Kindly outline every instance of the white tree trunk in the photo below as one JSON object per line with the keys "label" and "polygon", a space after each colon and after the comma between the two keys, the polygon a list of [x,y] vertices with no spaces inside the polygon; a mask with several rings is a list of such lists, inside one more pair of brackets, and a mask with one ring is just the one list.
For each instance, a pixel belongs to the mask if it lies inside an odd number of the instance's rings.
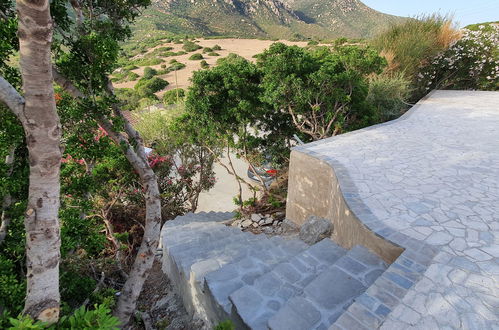
{"label": "white tree trunk", "polygon": [[58,213],[59,208],[61,151],[60,146],[61,130],[59,118],[57,114],[53,86],[51,57],[52,23],[48,0],[17,0],[17,9],[19,17],[20,66],[21,70],[25,103],[21,119],[25,132],[29,155],[30,169],[28,207],[25,220],[26,236],[27,292],[24,312],[36,319],[51,323],[58,321],[60,300],[59,287],[60,236]]}

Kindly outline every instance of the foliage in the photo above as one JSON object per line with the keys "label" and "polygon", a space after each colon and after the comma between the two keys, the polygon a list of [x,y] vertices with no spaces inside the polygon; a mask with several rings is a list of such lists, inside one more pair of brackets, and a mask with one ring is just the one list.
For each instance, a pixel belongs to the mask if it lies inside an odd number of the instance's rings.
{"label": "foliage", "polygon": [[428,91],[432,89],[467,89],[490,90],[499,90],[499,49],[497,45],[499,44],[499,27],[496,25],[479,25],[475,31],[463,29],[463,37],[454,43],[447,49],[432,59],[431,63],[422,68],[417,77],[417,85],[420,95],[424,95]]}
{"label": "foliage", "polygon": [[83,306],[79,308],[70,316],[63,316],[57,324],[50,326],[42,322],[33,320],[27,316],[20,316],[16,319],[10,317],[10,323],[11,327],[7,328],[12,330],[27,329],[83,329],[88,330],[92,329],[109,330],[119,329],[120,324],[117,318],[111,315],[111,311],[108,306],[102,304],[100,305],[94,305],[94,309],[87,309]]}
{"label": "foliage", "polygon": [[158,175],[163,208],[162,212],[164,219],[171,219],[188,211],[194,212],[197,207],[199,194],[212,188],[215,182],[213,167],[214,156],[202,145],[193,142],[190,136],[191,128],[186,126],[181,119],[177,120],[180,113],[171,114],[168,110],[168,114],[157,112],[144,115],[137,128],[141,133],[145,142],[154,147],[155,153],[149,156],[150,164]]}
{"label": "foliage", "polygon": [[366,99],[367,103],[375,108],[377,116],[377,121],[382,122],[395,119],[408,109],[407,101],[410,95],[410,82],[401,73],[391,75],[385,74],[374,76],[369,78],[369,92]]}
{"label": "foliage", "polygon": [[142,79],[150,79],[154,77],[154,76],[158,74],[158,72],[157,70],[150,67],[145,67],[147,68],[144,68]]}
{"label": "foliage", "polygon": [[194,54],[189,57],[189,60],[200,60],[204,59],[203,55],[199,53],[196,53]]}
{"label": "foliage", "polygon": [[220,46],[217,44],[213,46],[212,49],[213,51],[217,51],[222,50],[221,46]]}
{"label": "foliage", "polygon": [[173,89],[168,91],[163,94],[163,99],[162,97],[163,104],[168,105],[179,103],[183,101],[185,97],[185,90],[181,88],[176,88],[178,89]]}
{"label": "foliage", "polygon": [[406,20],[403,24],[393,26],[388,30],[371,41],[371,45],[379,51],[388,59],[389,65],[388,70],[404,73],[408,78],[412,78],[418,71],[419,67],[429,62],[435,55],[449,47],[449,45],[459,38],[459,32],[453,28],[451,20],[446,17],[435,15]]}
{"label": "foliage", "polygon": [[209,68],[210,65],[205,61],[207,60],[202,60],[200,63],[201,68],[205,69]]}
{"label": "foliage", "polygon": [[202,48],[201,46],[193,42],[189,41],[185,41],[183,46],[182,48],[187,52],[192,52]]}
{"label": "foliage", "polygon": [[113,79],[112,77],[111,81],[118,83],[124,82],[137,80],[140,76],[137,74],[133,72],[128,70],[122,69],[122,70],[113,74]]}
{"label": "foliage", "polygon": [[121,101],[122,109],[127,110],[134,110],[139,109],[141,105],[152,102],[157,104],[158,98],[153,94],[149,93],[145,96],[137,91],[133,89],[129,88],[118,88],[120,89],[115,89],[115,93],[118,99]]}
{"label": "foliage", "polygon": [[214,330],[235,330],[235,325],[230,320],[226,320],[226,321],[221,322],[214,327]]}
{"label": "foliage", "polygon": [[143,98],[149,98],[155,93],[163,89],[170,84],[166,81],[158,77],[153,77],[149,79],[143,76],[137,83],[134,87],[135,91]]}
{"label": "foliage", "polygon": [[367,75],[381,73],[386,63],[374,50],[368,47],[344,45],[333,48],[321,47],[309,50],[277,43],[258,56],[258,65],[263,72],[262,87],[263,91],[262,98],[273,110],[268,113],[263,124],[262,130],[270,132],[269,136],[273,143],[282,143],[285,137],[289,138],[294,134],[299,134],[310,140],[319,140],[352,129],[364,126],[374,121],[374,113],[366,100],[368,89]]}

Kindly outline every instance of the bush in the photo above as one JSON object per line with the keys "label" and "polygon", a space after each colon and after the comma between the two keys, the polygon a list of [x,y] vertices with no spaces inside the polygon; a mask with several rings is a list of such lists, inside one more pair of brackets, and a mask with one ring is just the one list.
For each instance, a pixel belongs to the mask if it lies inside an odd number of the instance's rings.
{"label": "bush", "polygon": [[197,53],[194,54],[189,57],[189,60],[201,60],[205,58],[201,55],[203,54]]}
{"label": "bush", "polygon": [[217,44],[211,48],[216,51],[222,50],[221,46],[220,46]]}
{"label": "bush", "polygon": [[162,79],[158,77],[154,77],[150,79],[143,79],[145,78],[140,79],[138,83],[134,87],[137,92],[143,97],[147,97],[163,89],[170,84],[167,81]]}
{"label": "bush", "polygon": [[409,97],[410,93],[409,87],[410,83],[402,74],[396,74],[392,76],[384,75],[373,76],[369,81],[369,91],[366,99],[367,103],[375,108],[379,122],[383,122],[397,118],[408,109],[406,102]]}
{"label": "bush", "polygon": [[174,62],[171,66],[169,66],[167,70],[170,72],[175,71],[177,71],[182,69],[186,67],[186,65],[182,63],[178,62]]}
{"label": "bush", "polygon": [[89,329],[110,330],[119,329],[120,323],[117,317],[112,316],[111,311],[108,306],[103,304],[99,305],[95,305],[93,310],[88,310],[83,306],[75,311],[73,315],[69,316],[63,316],[57,324],[50,326],[42,322],[33,320],[27,316],[20,316],[16,319],[12,318],[10,320],[11,327],[7,328],[11,330],[28,329]]}
{"label": "bush", "polygon": [[185,90],[181,88],[176,88],[178,89],[173,89],[168,91],[163,94],[163,99],[162,97],[163,104],[168,105],[174,104],[178,103],[184,99],[185,95]]}
{"label": "bush", "polygon": [[157,70],[150,67],[146,67],[144,70],[142,79],[150,79],[156,75],[158,74],[158,72]]}
{"label": "bush", "polygon": [[207,60],[202,60],[200,63],[201,68],[205,69],[209,68],[209,64],[205,61]]}
{"label": "bush", "polygon": [[197,44],[190,41],[186,41],[183,46],[182,48],[187,52],[192,52],[202,48],[202,47]]}
{"label": "bush", "polygon": [[420,96],[425,94],[432,89],[467,89],[490,90],[499,90],[499,51],[497,47],[499,43],[499,27],[494,25],[488,26],[482,25],[475,31],[463,29],[463,38],[456,42],[448,49],[434,58],[429,64],[422,69],[417,78],[417,85]]}
{"label": "bush", "polygon": [[450,44],[459,38],[459,32],[452,27],[452,21],[446,17],[434,15],[415,19],[410,19],[399,25],[394,26],[384,33],[373,39],[371,43],[381,54],[387,58],[389,64],[388,71],[393,71],[403,72],[408,78],[412,77],[417,73],[420,66],[426,63],[432,58],[440,52],[448,48]]}
{"label": "bush", "polygon": [[307,45],[310,46],[314,46],[319,44],[319,42],[315,40],[312,40],[308,42]]}
{"label": "bush", "polygon": [[126,70],[124,70],[124,69],[120,72],[115,73],[111,79],[112,82],[120,83],[122,82],[133,81],[139,78],[139,75],[133,72]]}
{"label": "bush", "polygon": [[219,56],[221,55],[215,52],[211,52],[206,55],[211,56]]}
{"label": "bush", "polygon": [[209,47],[205,47],[204,49],[203,47],[203,53],[206,53],[213,52],[213,49]]}

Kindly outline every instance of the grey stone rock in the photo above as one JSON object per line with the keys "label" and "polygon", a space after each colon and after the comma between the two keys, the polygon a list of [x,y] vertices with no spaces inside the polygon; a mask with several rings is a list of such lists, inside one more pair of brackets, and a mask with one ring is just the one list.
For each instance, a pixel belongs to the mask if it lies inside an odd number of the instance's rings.
{"label": "grey stone rock", "polygon": [[327,220],[327,219],[314,216],[310,216],[300,230],[299,236],[301,240],[308,244],[314,244],[318,242],[324,238],[330,236],[333,228],[331,221]]}
{"label": "grey stone rock", "polygon": [[269,217],[266,218],[264,222],[265,225],[270,225],[274,222],[273,218],[269,216]]}
{"label": "grey stone rock", "polygon": [[260,214],[252,214],[251,216],[251,220],[254,221],[258,222],[259,221],[263,218],[262,217]]}
{"label": "grey stone rock", "polygon": [[253,221],[248,219],[243,221],[242,220],[241,226],[244,228],[246,228],[252,225],[253,223]]}
{"label": "grey stone rock", "polygon": [[256,228],[259,226],[259,223],[257,222],[253,222],[252,225],[255,229]]}

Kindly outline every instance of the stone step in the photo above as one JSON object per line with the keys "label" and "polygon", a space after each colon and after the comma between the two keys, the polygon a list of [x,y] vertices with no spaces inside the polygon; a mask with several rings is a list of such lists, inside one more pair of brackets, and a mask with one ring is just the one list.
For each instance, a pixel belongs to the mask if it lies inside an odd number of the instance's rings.
{"label": "stone step", "polygon": [[[182,298],[188,311],[202,313],[204,309],[204,276],[208,273],[215,271],[226,264],[253,254],[270,249],[275,243],[263,235],[256,235],[241,231],[236,228],[226,226],[220,222],[215,213],[208,221],[197,215],[182,218],[176,225],[163,228],[163,268],[170,278],[177,291]],[[223,218],[231,218],[226,213]]]}
{"label": "stone step", "polygon": [[269,319],[268,327],[273,330],[328,329],[352,303],[354,299],[363,293],[388,267],[381,259],[361,246],[356,246],[340,259],[331,267],[320,274],[304,288],[302,295],[293,297],[274,315]]}
{"label": "stone step", "polygon": [[241,319],[244,325],[252,329],[267,329],[267,322],[290,298],[301,295],[305,287],[324,271],[330,268],[337,261],[346,254],[345,250],[337,245],[331,239],[325,239],[320,242],[312,246],[300,253],[292,257],[286,259],[258,278],[252,283],[248,283],[230,295],[230,299],[234,307],[233,316],[238,315]]}
{"label": "stone step", "polygon": [[209,273],[205,278],[205,287],[204,291],[210,300],[210,308],[216,315],[217,319],[221,320],[229,318],[232,307],[232,304],[229,299],[229,295],[245,285],[252,285],[255,279],[268,272],[277,264],[291,258],[305,250],[309,246],[297,239],[285,239],[281,237],[273,237],[270,239],[271,245],[268,249],[264,249],[259,251],[255,251],[249,255],[237,261],[228,264],[216,271]]}

